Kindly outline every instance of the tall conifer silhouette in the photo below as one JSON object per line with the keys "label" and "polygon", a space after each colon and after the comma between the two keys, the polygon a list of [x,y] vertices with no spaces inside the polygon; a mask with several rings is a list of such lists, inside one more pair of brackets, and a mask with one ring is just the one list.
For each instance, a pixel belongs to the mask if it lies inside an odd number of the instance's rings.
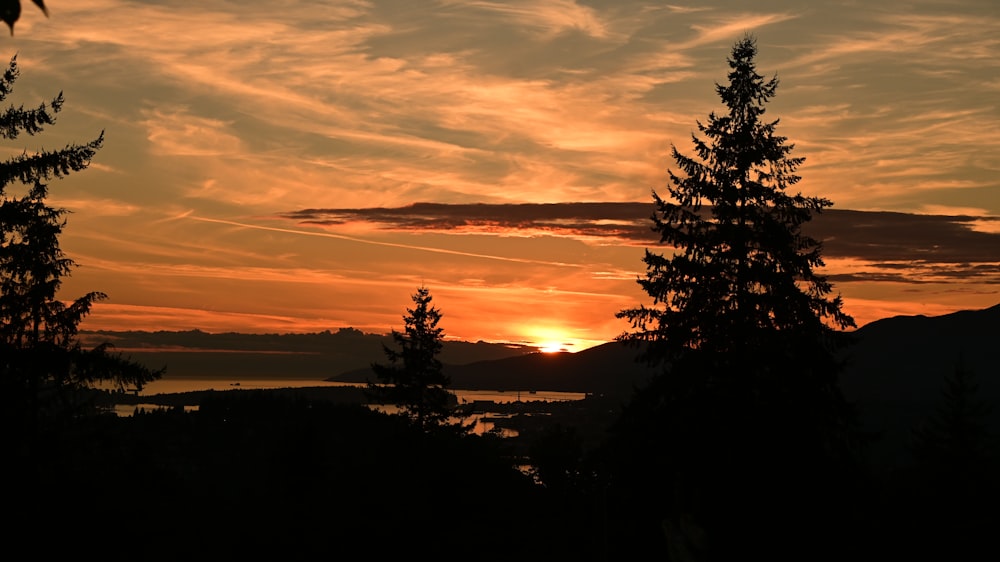
{"label": "tall conifer silhouette", "polygon": [[715,88],[726,110],[696,124],[700,135],[692,134],[694,156],[671,150],[680,172],[669,171],[668,198],[654,192],[653,227],[667,253],[645,251],[646,274],[637,281],[654,302],[620,311],[633,328],[618,338],[641,347],[641,359],[661,368],[660,374],[629,403],[616,430],[635,460],[633,477],[661,489],[660,505],[651,509],[675,514],[695,512],[716,531],[716,538],[754,527],[749,515],[782,493],[778,487],[815,477],[851,455],[851,409],[839,391],[837,349],[844,329],[855,325],[827,280],[816,271],[823,265],[820,242],[802,234],[800,227],[832,202],[790,191],[801,179],[795,172],[804,159],[791,156],[793,145],[777,133],[778,120],[765,120],[765,105],[776,94],[777,78],[766,79],[756,71],[757,41],[748,35],[731,48],[729,82]]}
{"label": "tall conifer silhouette", "polygon": [[913,451],[921,468],[930,473],[933,482],[954,499],[966,500],[972,497],[977,486],[990,479],[996,468],[997,439],[990,431],[989,419],[993,411],[993,405],[979,396],[979,386],[974,372],[960,358],[951,374],[945,378],[940,403],[925,423],[914,429]]}
{"label": "tall conifer silhouette", "polygon": [[[103,292],[92,292],[67,303],[60,299],[58,294],[63,278],[70,274],[75,263],[62,252],[59,242],[67,210],[49,206],[46,201],[48,190],[46,182],[86,169],[103,142],[103,133],[87,144],[73,144],[56,151],[24,152],[0,162],[0,397],[6,428],[25,435],[32,435],[39,421],[75,415],[80,411],[73,402],[79,389],[105,383],[120,389],[139,387],[161,375],[112,352],[108,343],[89,349],[83,348],[77,338],[79,324],[97,301],[107,298]],[[12,106],[0,115],[0,138],[15,139],[22,133],[36,135],[55,122],[55,115],[63,107],[62,93],[34,109]],[[19,74],[15,56],[0,79],[0,102],[8,97]],[[25,185],[19,194],[11,191],[12,183]]]}

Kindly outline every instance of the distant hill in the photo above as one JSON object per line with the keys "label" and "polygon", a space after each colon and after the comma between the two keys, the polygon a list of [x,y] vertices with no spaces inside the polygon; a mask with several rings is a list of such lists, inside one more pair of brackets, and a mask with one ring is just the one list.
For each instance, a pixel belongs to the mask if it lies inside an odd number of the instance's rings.
{"label": "distant hill", "polygon": [[[385,360],[382,344],[393,346],[391,335],[365,333],[352,328],[342,328],[335,332],[328,331],[304,334],[207,333],[199,330],[185,331],[87,331],[80,334],[83,343],[89,345],[105,342],[111,342],[117,351],[151,368],[167,367],[165,378],[219,378],[236,379],[259,378],[315,379],[319,381],[348,370],[369,369],[372,362]],[[535,347],[482,342],[448,341],[444,345],[441,356],[443,361],[456,364],[518,356],[535,351]]]}
{"label": "distant hill", "polygon": [[[617,342],[610,342],[574,353],[550,353],[536,352],[498,359],[479,361],[462,365],[445,364],[444,371],[452,380],[452,387],[468,390],[543,391],[585,392],[596,394],[611,394],[628,396],[635,385],[642,385],[655,371],[636,361],[637,350]],[[342,373],[330,379],[347,382],[360,382],[372,377],[370,369],[359,369]]]}
{"label": "distant hill", "polygon": [[[905,462],[911,430],[927,419],[941,402],[944,383],[960,361],[975,374],[980,387],[978,397],[995,405],[991,422],[996,433],[1000,434],[1000,323],[1000,304],[984,310],[968,310],[940,316],[899,316],[870,323],[855,331],[856,343],[843,352],[847,367],[840,378],[846,397],[857,405],[866,428],[881,436],[875,447],[880,460],[891,463]],[[386,360],[381,345],[393,345],[389,335],[368,334],[347,327],[338,331],[309,334],[211,334],[199,331],[173,332],[82,332],[85,343],[109,341],[125,354],[151,367],[167,366],[167,377],[316,379],[361,382],[371,378],[370,364]],[[446,341],[441,357],[454,388],[474,390],[571,391],[626,397],[653,374],[653,370],[635,361],[636,350],[614,341],[575,353],[544,354],[529,346]]]}
{"label": "distant hill", "polygon": [[[896,465],[909,461],[907,448],[912,430],[928,419],[941,402],[945,378],[953,373],[960,360],[975,374],[979,387],[978,398],[996,405],[991,421],[994,431],[1000,436],[1000,315],[998,305],[988,309],[963,311],[936,317],[900,316],[872,322],[854,332],[857,341],[842,354],[847,366],[840,379],[844,393],[858,408],[865,428],[879,437],[871,448],[878,462]],[[634,385],[641,385],[654,371],[634,361],[635,350],[618,343],[607,343],[581,352],[556,354],[534,353],[461,365],[445,365],[445,372],[451,376],[454,388],[505,390],[546,390],[587,392],[628,398]],[[362,381],[371,376],[370,369],[343,372],[333,380]]]}
{"label": "distant hill", "polygon": [[[867,402],[899,401],[916,402],[937,401],[945,376],[952,372],[960,359],[980,377],[982,396],[1000,401],[1000,355],[993,349],[1000,346],[1000,304],[989,309],[964,311],[936,317],[916,316],[900,316],[873,322],[855,331],[856,342],[843,353],[847,366],[841,380],[844,391],[851,400]],[[459,365],[445,364],[455,388],[507,390],[550,390],[588,392],[599,392],[644,381],[654,371],[634,361],[637,351],[615,341],[574,353],[524,353]],[[361,381],[371,375],[366,365],[364,369],[344,371],[330,380]]]}

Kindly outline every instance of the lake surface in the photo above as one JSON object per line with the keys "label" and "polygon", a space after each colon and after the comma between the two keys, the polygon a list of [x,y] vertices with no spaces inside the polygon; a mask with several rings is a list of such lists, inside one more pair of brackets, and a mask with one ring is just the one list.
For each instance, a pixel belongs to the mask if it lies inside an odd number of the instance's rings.
{"label": "lake surface", "polygon": [[[353,387],[364,386],[357,383],[334,382],[312,379],[243,379],[239,380],[223,379],[185,378],[162,378],[145,385],[139,396],[148,396],[210,390],[220,391],[246,389],[266,389],[346,386]],[[508,403],[520,401],[568,401],[585,399],[586,393],[576,392],[496,390],[472,390],[450,389],[462,403],[477,401],[486,401],[500,403]]]}
{"label": "lake surface", "polygon": [[[152,396],[160,394],[175,394],[188,392],[293,388],[324,387],[358,387],[363,385],[356,383],[333,382],[313,379],[245,379],[236,381],[229,379],[184,378],[162,378],[145,385],[139,396]],[[471,403],[477,401],[505,403],[536,401],[566,401],[581,400],[586,397],[586,393],[580,392],[472,390],[450,389],[456,396],[460,403]],[[472,433],[480,434],[493,430],[495,425],[489,420],[504,416],[493,413],[488,415],[474,415],[465,422],[475,422]],[[137,409],[152,410],[165,408],[156,404],[140,404],[119,404],[114,407],[116,415],[125,417],[132,416]],[[516,436],[515,432],[503,430],[502,435],[508,437]],[[196,411],[198,406],[185,406],[185,411]],[[385,405],[378,408],[385,410]]]}

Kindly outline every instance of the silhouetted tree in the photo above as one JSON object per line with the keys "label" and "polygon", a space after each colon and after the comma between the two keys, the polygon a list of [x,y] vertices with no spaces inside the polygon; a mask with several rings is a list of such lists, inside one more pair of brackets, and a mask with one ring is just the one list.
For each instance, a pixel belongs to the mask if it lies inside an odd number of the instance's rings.
{"label": "silhouetted tree", "polygon": [[[19,18],[22,10],[20,0],[0,0],[0,20],[4,21],[10,28],[11,36],[14,32],[14,24]],[[33,3],[40,8],[45,15],[48,16],[48,11],[43,0],[32,0]]]}
{"label": "silhouetted tree", "polygon": [[550,489],[564,493],[568,492],[578,478],[577,473],[580,469],[584,454],[582,440],[574,426],[565,427],[561,424],[557,423],[543,428],[528,445],[528,456],[533,467],[532,472],[535,478]]}
{"label": "silhouetted tree", "polygon": [[401,407],[420,428],[429,429],[450,425],[449,418],[457,414],[454,394],[447,390],[450,380],[443,372],[443,366],[438,358],[443,346],[443,330],[438,324],[442,316],[439,310],[431,305],[432,297],[428,289],[422,286],[411,298],[415,304],[414,309],[407,308],[407,313],[404,317],[405,328],[403,332],[392,330],[392,336],[399,349],[382,346],[390,364],[373,364],[372,368],[381,384],[369,382],[368,389],[370,398]]}
{"label": "silhouetted tree", "polygon": [[995,469],[996,437],[991,433],[988,418],[992,412],[992,405],[979,397],[979,388],[974,372],[960,359],[951,375],[945,377],[941,402],[926,422],[914,430],[914,442],[913,451],[919,464],[929,472],[936,485],[946,488],[945,494],[957,500],[969,499],[986,479],[992,479]]}
{"label": "silhouetted tree", "polygon": [[[823,265],[820,242],[803,235],[799,227],[831,204],[830,200],[787,192],[801,179],[795,172],[804,159],[790,156],[793,146],[775,132],[778,122],[764,120],[765,104],[776,94],[777,78],[766,79],[756,71],[757,41],[748,35],[731,48],[729,83],[715,88],[727,111],[697,123],[702,138],[693,133],[694,157],[671,149],[681,173],[669,172],[668,199],[654,193],[653,228],[670,255],[645,251],[646,275],[637,281],[654,303],[620,311],[617,317],[627,319],[633,329],[618,338],[642,347],[641,359],[662,367],[662,373],[638,393],[624,412],[616,430],[626,449],[618,452],[635,460],[630,477],[661,490],[659,499],[649,490],[636,492],[640,501],[666,504],[648,508],[675,522],[694,513],[709,526],[710,540],[765,540],[747,535],[770,516],[792,506],[779,502],[780,488],[817,478],[816,469],[831,470],[830,460],[848,456],[850,408],[839,390],[838,330],[854,325],[826,279],[814,271]],[[744,543],[748,559],[752,547]],[[760,511],[772,502],[767,514]]]}
{"label": "silhouetted tree", "polygon": [[[91,292],[67,304],[57,297],[63,277],[70,274],[75,262],[65,256],[58,243],[67,210],[54,208],[46,204],[47,188],[45,181],[85,169],[103,142],[103,133],[94,140],[82,145],[69,145],[60,150],[16,155],[0,163],[0,352],[0,394],[8,427],[31,435],[39,419],[57,414],[74,414],[75,390],[104,382],[111,383],[119,388],[137,387],[161,375],[112,352],[107,344],[84,350],[77,338],[78,326],[95,302],[106,297],[102,292]],[[50,104],[41,103],[35,110],[12,106],[0,115],[0,137],[15,140],[20,133],[35,135],[51,124],[64,103],[61,92]],[[0,80],[0,102],[8,96],[19,73],[15,56]],[[26,190],[21,195],[9,192],[12,183],[26,184]]]}

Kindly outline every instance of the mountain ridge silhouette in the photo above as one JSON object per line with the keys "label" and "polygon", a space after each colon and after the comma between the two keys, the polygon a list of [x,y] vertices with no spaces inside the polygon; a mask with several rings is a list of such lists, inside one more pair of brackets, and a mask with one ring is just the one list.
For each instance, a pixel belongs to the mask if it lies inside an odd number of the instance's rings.
{"label": "mountain ridge silhouette", "polygon": [[[1000,436],[1000,360],[993,351],[1000,339],[1000,304],[988,308],[964,310],[937,316],[896,316],[874,321],[852,332],[856,341],[841,352],[846,365],[839,380],[845,397],[856,406],[862,427],[876,437],[870,448],[878,462],[889,466],[908,463],[914,428],[925,422],[942,402],[945,381],[960,364],[972,372],[979,387],[976,398],[996,407],[987,421],[990,431]],[[343,328],[338,331],[313,334],[211,334],[195,330],[184,332],[85,332],[80,335],[92,341],[109,340],[134,359],[155,368],[164,365],[168,368],[165,378],[304,379],[361,383],[374,379],[371,363],[386,361],[382,345],[394,345],[389,334],[366,334],[352,328]],[[614,341],[573,353],[543,353],[529,346],[447,340],[441,356],[446,374],[451,377],[451,388],[467,390],[560,391],[602,395],[622,404],[657,371],[636,361],[639,350]]]}
{"label": "mountain ridge silhouette", "polygon": [[[363,382],[371,378],[371,363],[385,361],[382,345],[394,345],[390,335],[365,333],[350,327],[336,331],[304,334],[207,333],[199,330],[179,331],[81,331],[85,343],[109,341],[123,353],[152,367],[167,365],[166,377],[252,378],[257,377]],[[992,350],[1000,340],[1000,304],[981,310],[969,309],[938,316],[895,316],[874,321],[853,331],[856,342],[843,351],[846,367],[840,379],[847,398],[863,402],[890,400],[899,393],[933,399],[941,389],[942,379],[952,371],[959,360],[978,375],[985,398],[1000,401],[1000,359],[995,358]],[[638,350],[613,341],[573,353],[544,353],[529,345],[446,340],[441,357],[454,388],[501,390],[542,390],[600,393],[629,391],[634,385],[642,385],[656,370],[637,362]]]}
{"label": "mountain ridge silhouette", "polygon": [[[116,350],[143,364],[153,367],[166,366],[165,378],[272,379],[314,379],[321,381],[346,371],[370,368],[371,362],[384,360],[383,345],[393,346],[392,335],[367,333],[353,328],[340,328],[339,330],[314,333],[257,334],[233,332],[211,333],[198,330],[176,331],[80,331],[80,337],[85,346],[108,342],[113,344]],[[446,340],[441,357],[446,362],[460,364],[483,360],[522,355],[536,348],[526,345]]]}
{"label": "mountain ridge silhouette", "polygon": [[[498,359],[486,359],[466,364],[444,364],[444,371],[451,379],[451,387],[467,390],[540,391],[583,392],[593,394],[611,394],[626,395],[637,385],[643,385],[655,372],[655,368],[648,367],[636,361],[638,350],[618,342],[608,342],[577,352],[534,352]],[[370,369],[354,369],[330,378],[329,380],[347,382],[363,382],[373,378]]]}
{"label": "mountain ridge silhouette", "polygon": [[886,466],[904,466],[912,461],[913,431],[928,420],[944,400],[945,381],[960,365],[972,373],[978,387],[975,399],[993,406],[993,411],[984,421],[991,434],[1000,435],[1000,359],[995,350],[1000,340],[1000,304],[982,310],[963,310],[939,316],[912,315],[891,317],[869,323],[856,331],[856,342],[842,352],[846,365],[840,379],[843,393],[857,408],[863,427],[874,434],[875,440],[870,446],[873,460]]}

